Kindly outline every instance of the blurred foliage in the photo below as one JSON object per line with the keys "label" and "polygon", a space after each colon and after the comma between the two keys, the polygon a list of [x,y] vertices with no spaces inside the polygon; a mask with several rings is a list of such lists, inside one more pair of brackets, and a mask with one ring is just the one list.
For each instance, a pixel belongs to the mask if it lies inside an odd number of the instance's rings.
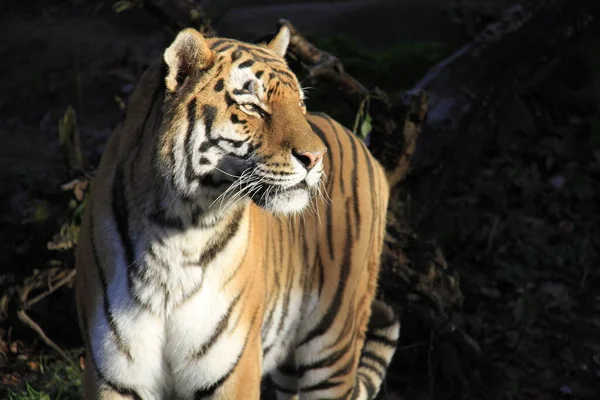
{"label": "blurred foliage", "polygon": [[358,45],[344,36],[336,36],[328,38],[312,38],[312,42],[319,48],[337,56],[342,62],[346,71],[353,75],[368,87],[377,86],[383,88],[390,93],[411,88],[424,74],[426,70],[448,55],[454,50],[446,44],[437,42],[429,42],[409,41],[396,44],[383,51],[374,51]]}
{"label": "blurred foliage", "polygon": [[[596,352],[593,332],[600,323],[600,303],[591,299],[599,278],[597,267],[600,263],[600,215],[597,208],[600,203],[600,79],[600,57],[586,51],[594,45],[585,41],[552,69],[546,78],[508,99],[495,122],[496,134],[483,153],[474,162],[471,170],[457,183],[453,192],[442,201],[438,218],[430,228],[442,242],[449,264],[460,271],[465,300],[465,314],[472,333],[503,373],[504,379],[503,395],[505,399],[529,399],[545,393],[570,393],[576,398],[594,398],[592,387],[580,383],[594,378],[592,355]],[[553,349],[567,349],[553,357],[547,357]]]}
{"label": "blurred foliage", "polygon": [[4,376],[3,380],[12,380],[11,385],[12,389],[8,390],[7,397],[10,400],[73,400],[81,398],[81,392],[80,388],[82,383],[81,371],[77,365],[73,364],[70,365],[64,362],[57,362],[45,357],[40,357],[39,361],[30,360],[22,365],[21,371],[12,373],[10,376]]}
{"label": "blurred foliage", "polygon": [[[422,42],[412,41],[399,43],[385,50],[379,51],[374,51],[358,45],[344,36],[336,36],[327,38],[306,37],[320,49],[328,52],[338,57],[343,64],[346,71],[357,79],[368,88],[379,87],[391,95],[410,88],[422,77],[429,68],[450,54],[454,49],[446,44],[435,42]],[[307,91],[308,109],[324,111],[348,127],[355,127],[354,131],[361,136],[365,135],[370,129],[370,117],[368,117],[368,101],[360,106],[358,111],[354,106],[350,105],[337,89],[323,82],[315,87],[310,87],[311,83],[300,68],[295,68],[302,85]]]}

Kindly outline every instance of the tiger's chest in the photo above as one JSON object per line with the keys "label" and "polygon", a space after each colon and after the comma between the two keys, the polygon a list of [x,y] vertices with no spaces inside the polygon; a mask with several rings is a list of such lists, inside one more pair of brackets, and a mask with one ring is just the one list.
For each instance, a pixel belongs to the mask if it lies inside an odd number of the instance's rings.
{"label": "tiger's chest", "polygon": [[228,265],[231,261],[214,260],[208,263],[200,261],[202,254],[211,250],[206,248],[206,238],[208,234],[204,232],[190,232],[185,235],[172,235],[168,237],[157,236],[154,240],[148,242],[140,262],[130,268],[131,291],[138,303],[156,315],[169,315],[187,301],[192,298],[202,290],[207,277],[212,274],[212,280],[218,280],[219,271],[227,269]]}
{"label": "tiger's chest", "polygon": [[239,312],[231,307],[236,293],[226,286],[229,273],[239,260],[239,249],[243,243],[244,237],[232,237],[219,253],[200,261],[205,253],[212,251],[204,232],[187,232],[187,235],[172,235],[148,242],[135,265],[118,269],[122,273],[109,282],[107,289],[110,299],[108,307],[97,307],[97,318],[92,331],[93,348],[100,371],[110,380],[123,387],[136,389],[143,398],[190,398],[195,391],[220,379],[235,363],[243,349],[245,336],[243,331],[232,327],[227,320],[236,318]]}

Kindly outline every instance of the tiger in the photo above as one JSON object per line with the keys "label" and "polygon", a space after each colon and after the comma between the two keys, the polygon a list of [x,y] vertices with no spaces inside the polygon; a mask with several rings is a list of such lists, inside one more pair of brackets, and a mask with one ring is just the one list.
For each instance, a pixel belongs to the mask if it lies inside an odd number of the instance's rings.
{"label": "tiger", "polygon": [[85,399],[260,399],[262,384],[270,383],[278,399],[373,399],[379,391],[399,340],[400,322],[392,308],[376,296],[390,185],[386,172],[359,138],[327,115],[306,111],[304,90],[284,58],[290,41],[290,30],[282,25],[268,41],[249,43],[227,38],[206,36],[191,27],[180,31],[159,58],[146,69],[129,100],[126,112],[106,143],[81,222],[76,259],[76,300],[80,330],[85,349],[83,390]]}

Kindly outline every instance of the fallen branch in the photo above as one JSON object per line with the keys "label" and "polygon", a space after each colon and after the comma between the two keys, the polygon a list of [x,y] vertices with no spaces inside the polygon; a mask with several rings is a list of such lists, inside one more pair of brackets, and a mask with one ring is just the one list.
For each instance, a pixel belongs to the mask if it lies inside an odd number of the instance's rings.
{"label": "fallen branch", "polygon": [[[70,283],[74,283],[75,273],[75,269],[67,269],[51,268],[27,278],[24,283],[19,289],[19,308],[17,312],[18,318],[27,326],[37,333],[41,340],[60,355],[64,359],[71,364],[74,361],[53,341],[46,335],[44,331],[27,313],[30,308],[37,303],[50,295],[60,288]],[[33,291],[45,287],[49,288],[33,298],[29,300],[29,294]]]}
{"label": "fallen branch", "polygon": [[279,24],[287,26],[291,33],[290,44],[287,55],[291,59],[300,63],[312,81],[316,83],[320,80],[325,80],[335,84],[347,100],[358,108],[361,103],[368,100],[370,105],[370,113],[372,120],[372,131],[367,139],[371,153],[389,170],[394,172],[390,175],[391,181],[395,184],[403,180],[409,172],[411,157],[415,149],[416,142],[427,114],[427,103],[428,97],[424,91],[417,91],[406,96],[394,104],[383,90],[376,88],[369,90],[355,78],[346,72],[342,63],[338,58],[327,52],[319,49],[303,37],[288,20],[282,19]]}
{"label": "fallen branch", "polygon": [[439,201],[467,171],[494,133],[504,105],[513,103],[524,89],[568,55],[573,41],[582,36],[600,16],[598,2],[591,0],[545,0],[536,2],[530,7],[517,6],[507,9],[500,20],[487,26],[473,41],[464,45],[453,54],[432,67],[422,79],[414,86],[413,91],[426,91],[430,96],[428,118],[418,139],[417,147],[411,162],[411,175],[405,186],[411,197],[411,223],[419,229],[436,220],[436,207]]}
{"label": "fallen branch", "polygon": [[66,275],[56,283],[52,284],[49,280],[48,285],[49,289],[41,293],[32,299],[30,300],[26,300],[22,307],[27,310],[37,303],[50,295],[62,287],[70,283],[73,283],[76,275],[75,269],[65,271]]}
{"label": "fallen branch", "polygon": [[27,326],[34,330],[45,344],[51,348],[55,351],[66,361],[72,364],[74,364],[72,359],[54,342],[48,337],[40,326],[33,320],[28,316],[24,309],[20,309],[17,313],[18,318]]}

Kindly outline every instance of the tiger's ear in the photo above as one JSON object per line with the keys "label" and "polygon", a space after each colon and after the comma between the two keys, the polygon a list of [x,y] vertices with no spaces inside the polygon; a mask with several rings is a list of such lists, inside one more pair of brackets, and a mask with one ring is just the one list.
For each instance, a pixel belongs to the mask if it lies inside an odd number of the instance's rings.
{"label": "tiger's ear", "polygon": [[167,74],[165,80],[167,90],[173,92],[191,75],[195,72],[210,67],[214,60],[214,54],[204,36],[199,32],[192,28],[188,28],[181,31],[176,37],[172,43],[166,50],[164,54],[164,60],[168,68]]}
{"label": "tiger's ear", "polygon": [[283,24],[282,23],[278,33],[267,43],[266,47],[274,52],[281,57],[284,57],[288,47],[290,39],[290,31],[288,27]]}

